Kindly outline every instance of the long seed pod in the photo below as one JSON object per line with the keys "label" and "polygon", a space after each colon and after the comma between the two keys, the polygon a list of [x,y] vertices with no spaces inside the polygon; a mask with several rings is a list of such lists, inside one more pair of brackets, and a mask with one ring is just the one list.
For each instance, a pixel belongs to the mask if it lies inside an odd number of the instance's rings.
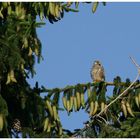
{"label": "long seed pod", "polygon": [[138,99],[140,105],[140,93],[138,93]]}
{"label": "long seed pod", "polygon": [[51,130],[51,122],[49,121],[47,130],[48,134]]}
{"label": "long seed pod", "polygon": [[55,8],[55,17],[58,18],[60,17],[59,9],[59,5],[56,5]]}
{"label": "long seed pod", "polygon": [[81,105],[80,93],[77,91],[76,93],[77,105],[78,111],[80,109]]}
{"label": "long seed pod", "polygon": [[92,7],[92,11],[94,14],[98,6],[99,2],[94,2]]}
{"label": "long seed pod", "polygon": [[66,109],[68,113],[69,116],[69,114],[71,109],[70,100],[71,95],[72,95],[70,90],[69,90],[65,92],[67,92],[67,94],[66,107]]}
{"label": "long seed pod", "polygon": [[63,132],[62,127],[63,126],[59,126],[58,131],[59,136],[61,136]]}
{"label": "long seed pod", "polygon": [[4,130],[3,129],[4,123],[3,114],[0,114],[0,131]]}
{"label": "long seed pod", "polygon": [[74,103],[73,101],[74,105],[74,107],[75,113],[78,109],[77,104],[77,99],[75,95],[73,99]]}
{"label": "long seed pod", "polygon": [[28,56],[31,56],[33,52],[30,46],[29,49]]}
{"label": "long seed pod", "polygon": [[82,109],[83,108],[85,108],[85,103],[84,96],[84,92],[82,88],[80,96],[81,102]]}
{"label": "long seed pod", "polygon": [[54,120],[57,120],[58,116],[56,106],[54,104],[52,108],[53,110]]}
{"label": "long seed pod", "polygon": [[37,45],[34,50],[36,56],[40,55],[39,54],[39,47]]}
{"label": "long seed pod", "polygon": [[69,102],[70,105],[68,106],[70,106],[69,109],[70,113],[73,109],[73,103],[74,105],[73,101],[74,103],[73,98],[74,100],[73,93],[73,89],[70,89],[68,94],[69,94],[68,98]]}
{"label": "long seed pod", "polygon": [[11,82],[10,75],[8,72],[7,76],[7,80],[6,84],[9,84]]}
{"label": "long seed pod", "polygon": [[66,93],[64,91],[63,95],[62,100],[64,108],[67,110],[67,104]]}
{"label": "long seed pod", "polygon": [[47,118],[45,118],[44,125],[44,129],[42,130],[46,131],[48,127],[49,121],[49,119]]}
{"label": "long seed pod", "polygon": [[127,110],[125,105],[125,101],[123,99],[121,102],[121,106],[123,113],[126,119],[127,116]]}
{"label": "long seed pod", "polygon": [[101,102],[101,111],[103,111],[105,107],[105,103],[103,102]]}
{"label": "long seed pod", "polygon": [[74,103],[74,96],[72,96],[74,95],[70,96],[70,110],[72,111]]}
{"label": "long seed pod", "polygon": [[29,39],[25,38],[24,37],[23,44],[22,48],[28,48],[28,40]]}
{"label": "long seed pod", "polygon": [[127,101],[126,103],[126,107],[129,114],[133,117],[135,117],[135,115],[133,113],[129,103]]}
{"label": "long seed pod", "polygon": [[93,113],[92,111],[92,115],[95,115],[98,109],[98,101],[95,101]]}
{"label": "long seed pod", "polygon": [[42,4],[40,3],[39,2],[40,10],[40,15],[39,13],[40,17],[41,22],[42,21],[44,17],[44,8]]}
{"label": "long seed pod", "polygon": [[98,98],[98,103],[100,104],[101,110],[102,112],[104,110],[106,101],[106,96],[105,98],[106,90],[106,85],[103,83],[100,88],[100,92]]}
{"label": "long seed pod", "polygon": [[137,94],[135,97],[135,102],[138,108],[139,108],[139,100]]}
{"label": "long seed pod", "polygon": [[12,82],[17,82],[14,75],[14,71],[12,69],[10,72],[10,78]]}
{"label": "long seed pod", "polygon": [[92,100],[90,103],[90,110],[89,114],[91,117],[94,109],[94,102]]}
{"label": "long seed pod", "polygon": [[70,112],[70,100],[67,100],[67,111]]}
{"label": "long seed pod", "polygon": [[89,98],[91,97],[91,90],[89,85],[87,88],[88,99]]}
{"label": "long seed pod", "polygon": [[55,4],[53,2],[49,2],[49,10],[51,15],[55,16]]}
{"label": "long seed pod", "polygon": [[86,109],[85,109],[87,112],[90,107],[90,102],[92,101],[91,92],[90,86],[88,84],[87,89],[87,96],[88,98],[85,104],[86,104]]}
{"label": "long seed pod", "polygon": [[49,111],[49,112],[51,116],[52,118],[53,116],[53,110],[51,105],[49,101],[47,99],[46,102],[46,106]]}

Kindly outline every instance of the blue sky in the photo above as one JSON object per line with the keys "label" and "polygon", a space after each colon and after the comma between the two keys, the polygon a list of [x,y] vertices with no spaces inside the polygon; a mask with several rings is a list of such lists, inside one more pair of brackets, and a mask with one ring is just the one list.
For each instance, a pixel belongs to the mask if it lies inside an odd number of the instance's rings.
{"label": "blue sky", "polygon": [[[40,86],[43,85],[48,88],[53,88],[58,87],[62,88],[68,85],[74,85],[78,83],[82,83],[91,82],[90,71],[93,61],[97,59],[101,61],[105,69],[106,81],[111,82],[117,75],[121,76],[123,81],[128,77],[132,80],[136,77],[137,71],[135,67],[132,63],[128,56],[134,57],[136,61],[140,64],[140,3],[110,3],[108,1],[106,7],[100,4],[95,14],[92,14],[91,10],[92,6],[91,4],[80,4],[78,13],[65,13],[64,18],[58,22],[51,24],[45,19],[46,25],[41,28],[37,30],[38,35],[42,43],[42,53],[44,60],[39,64],[35,64],[36,74],[33,79],[28,80],[33,87],[38,80]],[[72,130],[83,127],[83,122],[88,120],[88,115],[83,110],[77,113],[73,113],[68,117],[66,112],[60,112],[61,120],[64,128]],[[108,95],[111,95],[111,90],[109,90]]]}

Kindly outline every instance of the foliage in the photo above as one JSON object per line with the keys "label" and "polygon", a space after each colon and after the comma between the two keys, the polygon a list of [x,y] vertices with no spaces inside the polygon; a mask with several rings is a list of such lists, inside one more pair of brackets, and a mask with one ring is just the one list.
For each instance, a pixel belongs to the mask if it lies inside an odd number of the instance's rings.
{"label": "foliage", "polygon": [[[0,5],[0,57],[0,126],[0,137],[52,137],[70,137],[74,135],[81,137],[139,137],[139,127],[140,119],[139,121],[140,91],[139,81],[121,98],[114,103],[111,107],[105,110],[104,110],[106,106],[131,84],[129,79],[122,83],[120,77],[116,77],[112,84],[103,82],[97,83],[78,84],[74,86],[68,86],[62,89],[57,88],[53,89],[47,89],[44,87],[39,87],[37,82],[34,88],[31,88],[26,79],[35,74],[34,65],[37,59],[38,64],[42,58],[41,53],[41,43],[37,36],[36,29],[43,26],[44,22],[36,22],[36,17],[39,16],[41,21],[46,18],[51,23],[61,20],[66,12],[78,12],[79,2],[69,2],[65,3],[59,2],[54,3],[52,2],[24,3],[18,2],[13,3],[11,2],[2,2]],[[86,124],[86,129],[77,130],[74,132],[64,129],[61,123],[58,113],[60,111],[67,111],[68,114],[84,109],[89,115],[92,121],[91,123]],[[112,97],[106,97],[107,90],[107,86],[114,86],[113,95]],[[100,3],[94,1],[92,11],[94,13]],[[102,109],[104,112],[99,119],[99,117],[92,118],[96,116]],[[41,98],[41,94],[45,94],[45,98]],[[60,104],[60,101],[63,102],[63,108]],[[71,7],[75,4],[75,8]],[[62,98],[59,94],[63,94]],[[105,5],[104,1],[102,4]]]}

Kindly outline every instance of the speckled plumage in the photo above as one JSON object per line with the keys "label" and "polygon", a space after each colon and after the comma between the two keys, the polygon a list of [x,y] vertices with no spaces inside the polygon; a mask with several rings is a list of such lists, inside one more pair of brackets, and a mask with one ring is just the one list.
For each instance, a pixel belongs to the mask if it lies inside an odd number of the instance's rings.
{"label": "speckled plumage", "polygon": [[95,62],[94,60],[94,63],[91,69],[91,72],[90,72],[92,80],[95,82],[98,82],[105,81],[105,76],[104,69],[100,61],[96,60]]}

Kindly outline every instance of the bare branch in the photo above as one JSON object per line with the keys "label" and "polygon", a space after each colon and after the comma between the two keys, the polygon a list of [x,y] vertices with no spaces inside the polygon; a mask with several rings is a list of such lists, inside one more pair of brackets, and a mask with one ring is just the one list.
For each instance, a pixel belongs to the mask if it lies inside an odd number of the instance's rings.
{"label": "bare branch", "polygon": [[138,69],[140,69],[140,67],[132,57],[130,55],[130,58],[137,68]]}
{"label": "bare branch", "polygon": [[101,116],[97,116],[100,118],[107,124],[109,123]]}

